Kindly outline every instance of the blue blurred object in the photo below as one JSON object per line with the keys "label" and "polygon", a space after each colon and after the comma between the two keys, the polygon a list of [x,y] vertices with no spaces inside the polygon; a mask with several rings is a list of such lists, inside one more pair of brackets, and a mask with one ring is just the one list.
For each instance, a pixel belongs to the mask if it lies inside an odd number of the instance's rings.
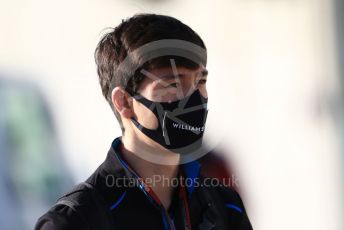
{"label": "blue blurred object", "polygon": [[12,80],[5,78],[0,78],[0,205],[0,230],[27,229],[32,229],[38,217],[49,208],[62,193],[74,183],[62,157],[61,150],[54,127],[48,105],[37,87],[29,83]]}

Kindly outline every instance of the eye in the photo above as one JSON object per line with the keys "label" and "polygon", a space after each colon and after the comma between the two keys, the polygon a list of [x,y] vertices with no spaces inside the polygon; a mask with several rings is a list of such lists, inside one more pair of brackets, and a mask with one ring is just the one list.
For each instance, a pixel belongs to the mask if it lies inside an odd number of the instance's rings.
{"label": "eye", "polygon": [[200,79],[198,82],[198,84],[204,84],[208,81],[205,79]]}
{"label": "eye", "polygon": [[169,84],[168,87],[172,87],[177,88],[179,84],[176,82]]}

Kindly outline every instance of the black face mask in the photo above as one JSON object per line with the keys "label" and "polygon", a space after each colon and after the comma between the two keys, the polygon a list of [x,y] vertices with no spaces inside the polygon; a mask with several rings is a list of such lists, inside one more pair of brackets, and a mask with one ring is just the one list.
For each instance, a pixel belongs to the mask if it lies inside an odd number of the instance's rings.
{"label": "black face mask", "polygon": [[167,149],[177,153],[189,153],[195,151],[201,147],[203,134],[204,132],[207,114],[207,98],[203,97],[199,90],[196,90],[190,95],[180,100],[169,103],[167,102],[153,102],[139,95],[132,96],[138,101],[144,105],[150,110],[152,111],[159,121],[158,128],[154,130],[143,127],[135,118],[131,118],[133,124],[147,136]]}

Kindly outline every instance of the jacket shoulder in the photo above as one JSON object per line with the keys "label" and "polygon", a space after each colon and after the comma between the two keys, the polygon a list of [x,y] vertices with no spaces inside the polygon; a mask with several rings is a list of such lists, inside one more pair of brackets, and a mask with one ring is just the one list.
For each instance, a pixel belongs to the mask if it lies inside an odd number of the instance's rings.
{"label": "jacket shoulder", "polygon": [[84,182],[79,184],[73,188],[59,199],[51,209],[38,219],[37,224],[36,222],[35,230],[45,230],[49,229],[53,230],[72,229],[90,229],[89,225],[89,221],[87,217],[89,212],[94,211],[94,198],[92,194],[92,185]]}
{"label": "jacket shoulder", "polygon": [[56,205],[53,207],[47,212],[39,218],[35,226],[35,230],[62,230],[83,229],[89,229],[86,223],[77,211],[73,210],[71,207],[64,205]]}
{"label": "jacket shoulder", "polygon": [[68,192],[58,199],[54,206],[47,212],[39,218],[35,226],[35,230],[45,230],[49,229],[56,230],[83,229],[113,229],[114,224],[111,216],[108,210],[107,202],[112,196],[114,188],[107,185],[107,175],[116,176],[106,172],[102,163],[97,169],[86,181],[75,186]]}

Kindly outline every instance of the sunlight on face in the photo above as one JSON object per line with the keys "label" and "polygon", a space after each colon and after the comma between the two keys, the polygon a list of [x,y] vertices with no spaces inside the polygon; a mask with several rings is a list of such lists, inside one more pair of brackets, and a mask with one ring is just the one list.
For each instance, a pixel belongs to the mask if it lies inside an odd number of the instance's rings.
{"label": "sunlight on face", "polygon": [[140,95],[150,100],[160,102],[169,102],[181,99],[189,95],[197,89],[199,89],[201,93],[204,97],[208,97],[207,96],[206,84],[208,71],[202,66],[201,66],[196,69],[188,69],[184,67],[169,67],[151,70],[151,71],[142,70],[141,72],[146,76],[145,80],[142,83],[138,91]]}

